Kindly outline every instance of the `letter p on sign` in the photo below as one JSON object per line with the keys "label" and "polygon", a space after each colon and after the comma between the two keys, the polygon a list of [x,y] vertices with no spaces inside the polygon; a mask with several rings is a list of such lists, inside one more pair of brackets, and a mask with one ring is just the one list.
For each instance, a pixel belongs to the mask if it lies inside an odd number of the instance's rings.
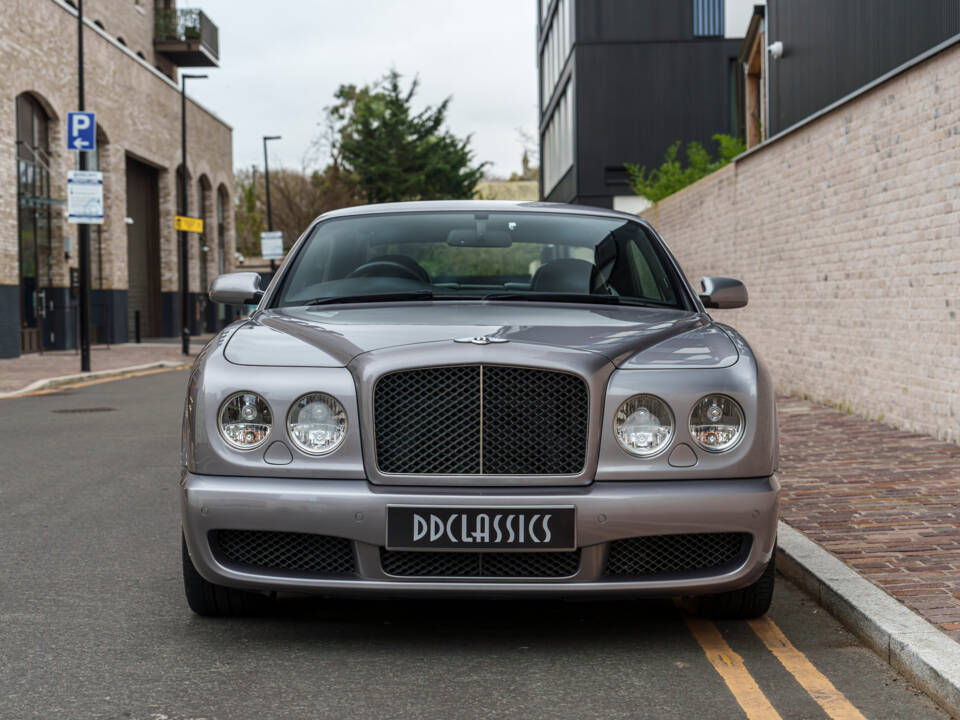
{"label": "letter p on sign", "polygon": [[89,151],[96,149],[96,131],[95,112],[69,112],[67,120],[67,150]]}

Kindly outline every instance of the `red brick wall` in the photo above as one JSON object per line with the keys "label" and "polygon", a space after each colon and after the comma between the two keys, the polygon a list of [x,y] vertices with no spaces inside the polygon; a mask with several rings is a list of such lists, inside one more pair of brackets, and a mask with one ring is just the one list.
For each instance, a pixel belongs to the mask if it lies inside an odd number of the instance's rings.
{"label": "red brick wall", "polygon": [[960,45],[955,45],[676,194],[643,213],[663,235],[693,283],[703,275],[728,275],[746,282],[751,304],[741,311],[714,311],[714,318],[737,326],[768,362],[781,391],[801,395],[907,429],[960,442]]}

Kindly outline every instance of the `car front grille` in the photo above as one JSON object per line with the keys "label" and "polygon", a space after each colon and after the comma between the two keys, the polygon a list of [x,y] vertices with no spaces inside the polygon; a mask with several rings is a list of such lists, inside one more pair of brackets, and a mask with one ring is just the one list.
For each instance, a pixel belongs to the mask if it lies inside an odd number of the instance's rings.
{"label": "car front grille", "polygon": [[508,578],[563,578],[573,576],[579,571],[581,550],[565,552],[433,552],[391,551],[381,547],[381,565],[385,574],[401,577],[475,577]]}
{"label": "car front grille", "polygon": [[744,559],[749,551],[751,538],[748,533],[714,533],[663,535],[630,538],[611,542],[604,574],[609,577],[636,577],[696,571],[720,570]]}
{"label": "car front grille", "polygon": [[352,542],[344,538],[322,535],[286,532],[221,529],[210,532],[211,547],[218,559],[224,564],[273,570],[291,571],[328,576],[351,576],[357,574]]}
{"label": "car front grille", "polygon": [[585,381],[576,375],[560,371],[493,365],[469,365],[406,370],[383,375],[374,390],[374,429],[378,470],[387,474],[484,475],[561,475],[582,473],[585,463],[588,428],[589,396]]}

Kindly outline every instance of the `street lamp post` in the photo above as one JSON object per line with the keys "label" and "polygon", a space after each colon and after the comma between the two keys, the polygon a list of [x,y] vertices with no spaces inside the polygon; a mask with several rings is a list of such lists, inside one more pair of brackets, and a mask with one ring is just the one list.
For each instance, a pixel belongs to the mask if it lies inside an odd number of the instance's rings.
{"label": "street lamp post", "polygon": [[[81,223],[77,227],[79,258],[79,343],[81,354],[81,372],[91,371],[90,358],[90,255],[89,224]],[[83,112],[85,108],[83,26],[83,0],[78,0],[77,6],[78,30],[78,111]],[[81,149],[78,153],[78,170],[82,171],[87,169],[87,152]]]}
{"label": "street lamp post", "polygon": [[[273,231],[272,213],[270,191],[270,185],[268,161],[267,143],[268,141],[281,139],[281,136],[263,136],[264,165],[265,169],[265,188],[268,226],[268,231]],[[271,258],[270,263],[271,272],[275,272],[276,269],[275,260]]]}
{"label": "street lamp post", "polygon": [[[188,299],[189,283],[188,260],[188,234],[184,231],[180,231],[180,283],[181,325],[182,353],[189,356],[190,348]],[[181,174],[181,192],[180,203],[182,215],[188,216],[187,165],[186,103],[185,87],[187,79],[201,79],[209,77],[204,74],[183,74],[181,76],[181,146],[182,151]]]}

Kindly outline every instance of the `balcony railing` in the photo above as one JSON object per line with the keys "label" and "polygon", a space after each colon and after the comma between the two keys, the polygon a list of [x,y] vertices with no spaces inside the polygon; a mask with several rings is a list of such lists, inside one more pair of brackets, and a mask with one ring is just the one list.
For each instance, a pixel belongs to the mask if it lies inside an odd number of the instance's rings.
{"label": "balcony railing", "polygon": [[218,28],[200,9],[167,9],[157,8],[155,12],[155,46],[157,50],[169,56],[178,65],[187,67],[196,66],[217,66],[219,58]]}

